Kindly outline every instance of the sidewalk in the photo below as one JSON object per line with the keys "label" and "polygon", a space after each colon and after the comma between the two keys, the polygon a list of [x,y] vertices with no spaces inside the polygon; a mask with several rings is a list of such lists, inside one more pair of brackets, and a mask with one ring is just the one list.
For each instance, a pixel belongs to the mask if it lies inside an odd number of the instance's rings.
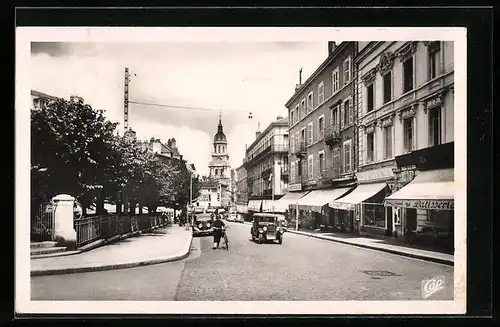
{"label": "sidewalk", "polygon": [[97,271],[127,268],[173,261],[180,260],[188,256],[192,238],[191,230],[186,230],[185,227],[180,227],[175,225],[167,228],[161,228],[148,233],[143,233],[138,236],[129,238],[83,253],[66,256],[47,258],[31,259],[31,276],[35,276]]}
{"label": "sidewalk", "polygon": [[[343,238],[330,235],[323,233],[316,233],[297,231],[288,228],[287,232],[300,235],[346,244],[381,251],[429,261],[450,265],[454,265],[454,255],[438,252],[425,250],[397,245],[384,243],[384,240],[380,239],[364,237],[358,236],[360,237]],[[244,222],[248,225],[252,223]]]}

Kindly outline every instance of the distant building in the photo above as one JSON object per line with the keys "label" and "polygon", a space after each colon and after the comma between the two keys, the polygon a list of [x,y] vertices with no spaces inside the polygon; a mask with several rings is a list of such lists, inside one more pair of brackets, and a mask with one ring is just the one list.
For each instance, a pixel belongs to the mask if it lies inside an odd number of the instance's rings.
{"label": "distant building", "polygon": [[237,212],[242,214],[247,213],[248,209],[248,194],[247,177],[247,173],[246,169],[243,165],[235,169],[236,175],[236,183],[235,196],[236,208]]}
{"label": "distant building", "polygon": [[31,109],[34,110],[40,110],[50,101],[57,100],[58,98],[54,96],[43,93],[35,90],[31,90],[31,95],[32,105]]}
{"label": "distant building", "polygon": [[223,127],[220,116],[217,132],[214,136],[213,143],[213,151],[211,155],[211,160],[209,164],[209,176],[210,180],[215,182],[218,184],[217,188],[220,189],[220,207],[229,207],[231,199],[230,194],[230,167],[228,149],[227,145],[228,145],[226,137],[223,131]]}
{"label": "distant building", "polygon": [[195,208],[201,208],[205,210],[211,208],[218,208],[222,207],[221,202],[221,185],[216,181],[208,179],[200,181],[200,195],[194,203]]}
{"label": "distant building", "polygon": [[244,167],[248,173],[246,178],[248,199],[248,210],[255,212],[269,212],[273,210],[277,210],[272,201],[273,195],[275,200],[279,199],[285,194],[288,187],[288,119],[278,116],[276,121],[272,122],[263,132],[257,131],[255,141],[247,148],[244,160]]}

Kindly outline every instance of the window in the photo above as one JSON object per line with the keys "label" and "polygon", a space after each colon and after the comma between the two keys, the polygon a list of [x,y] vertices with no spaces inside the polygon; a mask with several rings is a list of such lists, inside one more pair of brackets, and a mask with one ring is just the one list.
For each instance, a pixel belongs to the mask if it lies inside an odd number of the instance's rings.
{"label": "window", "polygon": [[367,99],[367,112],[371,112],[374,108],[374,85],[373,83],[366,87]]}
{"label": "window", "polygon": [[314,123],[310,122],[307,127],[307,145],[311,145],[313,142],[313,124]]}
{"label": "window", "polygon": [[339,121],[338,113],[339,111],[339,107],[337,106],[331,110],[331,118],[332,124],[334,127],[335,125],[334,130],[338,127]]}
{"label": "window", "polygon": [[369,133],[371,134],[367,134],[367,151],[366,149],[367,157],[367,162],[373,162],[374,160],[374,133]]}
{"label": "window", "polygon": [[403,88],[404,86],[403,93],[410,92],[413,88],[413,80],[414,76],[413,65],[413,57],[411,56],[403,62]]}
{"label": "window", "polygon": [[343,64],[343,77],[344,85],[348,84],[350,82],[351,78],[351,71],[350,67],[351,65],[351,61],[350,57],[346,59]]}
{"label": "window", "polygon": [[439,75],[439,71],[440,57],[439,59],[440,51],[440,42],[432,42],[432,43],[428,45],[428,69],[429,79],[433,79]]}
{"label": "window", "polygon": [[344,172],[346,173],[351,171],[352,170],[351,159],[351,151],[352,141],[350,140],[348,140],[344,142],[343,147],[343,162]]}
{"label": "window", "polygon": [[324,138],[324,115],[323,115],[319,117],[318,122],[318,139],[321,140]]}
{"label": "window", "polygon": [[324,159],[324,151],[320,151],[318,154],[319,160],[319,176],[324,176],[325,164]]}
{"label": "window", "polygon": [[384,159],[387,159],[392,158],[392,126],[388,126],[384,128],[384,147],[385,145],[384,154]]}
{"label": "window", "polygon": [[386,228],[385,208],[384,205],[378,204],[363,204],[364,208],[364,225],[377,227],[382,228]]}
{"label": "window", "polygon": [[298,104],[295,109],[295,117],[296,115],[294,122],[292,123],[298,122],[301,118],[300,113],[300,109]]}
{"label": "window", "polygon": [[320,104],[324,102],[324,82],[321,82],[318,87],[318,104]]}
{"label": "window", "polygon": [[332,73],[332,94],[335,94],[339,89],[339,68],[337,67]]}
{"label": "window", "polygon": [[403,125],[404,131],[404,148],[405,152],[411,152],[413,149],[413,118],[409,118],[404,120],[404,127]]}
{"label": "window", "polygon": [[289,122],[289,126],[292,126],[294,123],[294,110],[291,110]]}
{"label": "window", "polygon": [[300,138],[298,130],[295,134],[295,145],[293,146],[298,147],[299,147],[300,150]]}
{"label": "window", "polygon": [[339,147],[335,147],[332,152],[333,164],[333,176],[334,178],[339,176],[340,174],[341,169],[340,154],[340,149]]}
{"label": "window", "polygon": [[308,94],[307,101],[307,114],[311,112],[313,109],[313,92],[311,92]]}
{"label": "window", "polygon": [[441,106],[434,108],[429,111],[429,146],[433,146],[441,144]]}
{"label": "window", "polygon": [[289,140],[290,144],[290,147],[291,153],[295,153],[294,140],[294,138],[290,138]]}
{"label": "window", "polygon": [[295,164],[296,163],[292,161],[290,164],[291,176],[290,176],[292,184],[293,183],[295,183],[296,177]]}
{"label": "window", "polygon": [[306,105],[305,100],[304,98],[301,102],[301,118],[305,117],[306,113]]}
{"label": "window", "polygon": [[313,179],[313,154],[310,154],[308,157],[308,179]]}
{"label": "window", "polygon": [[342,124],[343,128],[344,126],[346,127],[353,123],[353,114],[352,110],[353,110],[352,106],[350,104],[350,99],[348,99],[344,101],[342,111]]}
{"label": "window", "polygon": [[389,71],[389,72],[384,75],[383,78],[383,89],[384,95],[383,100],[384,98],[384,104],[392,100],[392,72]]}

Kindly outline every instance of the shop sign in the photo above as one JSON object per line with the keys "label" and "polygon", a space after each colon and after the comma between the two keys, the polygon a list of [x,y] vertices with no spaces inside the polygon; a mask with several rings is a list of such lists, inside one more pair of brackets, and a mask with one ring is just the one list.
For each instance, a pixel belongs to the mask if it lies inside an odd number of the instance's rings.
{"label": "shop sign", "polygon": [[339,202],[333,202],[329,204],[330,207],[336,209],[340,210],[353,211],[355,207],[354,204],[345,203]]}
{"label": "shop sign", "polygon": [[385,200],[386,205],[394,206],[398,206],[406,208],[420,209],[435,210],[454,210],[454,200]]}
{"label": "shop sign", "polygon": [[288,189],[288,191],[301,191],[302,189],[302,184],[300,183],[296,183],[298,184],[289,184]]}

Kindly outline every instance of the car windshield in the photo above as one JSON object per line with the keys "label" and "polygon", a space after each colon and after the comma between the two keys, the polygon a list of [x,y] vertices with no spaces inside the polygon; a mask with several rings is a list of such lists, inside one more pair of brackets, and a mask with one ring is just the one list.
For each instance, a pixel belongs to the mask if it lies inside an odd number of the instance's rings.
{"label": "car windshield", "polygon": [[258,216],[257,221],[260,223],[274,223],[274,217],[259,217]]}

